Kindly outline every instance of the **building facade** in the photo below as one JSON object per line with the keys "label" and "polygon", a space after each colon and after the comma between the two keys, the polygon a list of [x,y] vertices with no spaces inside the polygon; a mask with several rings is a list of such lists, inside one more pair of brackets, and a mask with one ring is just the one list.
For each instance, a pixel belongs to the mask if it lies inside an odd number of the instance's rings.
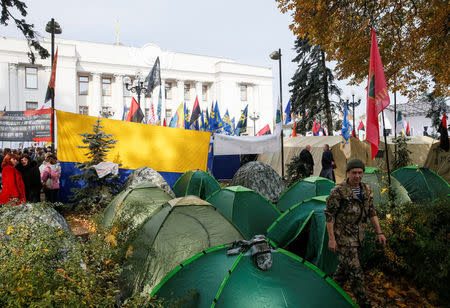
{"label": "building facade", "polygon": [[[210,109],[211,103],[217,101],[222,117],[228,109],[231,118],[235,117],[237,123],[243,109],[248,105],[248,114],[258,114],[260,119],[254,121],[248,120],[248,133],[253,134],[253,123],[257,132],[268,123],[273,131],[273,76],[271,68],[236,63],[234,60],[211,56],[205,56],[161,50],[157,45],[149,43],[139,48],[118,45],[61,39],[56,39],[55,45],[58,49],[55,94],[55,109],[94,116],[104,115],[114,119],[122,119],[125,108],[130,109],[132,95],[138,97],[126,89],[123,82],[125,77],[130,77],[133,82],[139,76],[144,79],[151,70],[157,57],[160,57],[162,86],[154,89],[151,97],[141,96],[141,107],[147,119],[151,112],[151,103],[156,111],[160,88],[162,95],[162,114],[168,123],[180,104],[186,102],[187,107],[191,110],[197,96],[202,110]],[[2,37],[0,41],[0,108],[12,111],[32,110],[42,106],[45,96],[51,72],[51,59],[37,59],[35,64],[29,63],[27,54],[28,48],[26,40]],[[50,43],[47,38],[42,44],[50,51]]]}

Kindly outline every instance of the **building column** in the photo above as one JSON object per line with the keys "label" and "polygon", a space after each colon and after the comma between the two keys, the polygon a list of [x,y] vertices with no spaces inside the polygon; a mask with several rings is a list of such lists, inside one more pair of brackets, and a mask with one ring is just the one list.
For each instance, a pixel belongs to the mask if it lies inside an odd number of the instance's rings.
{"label": "building column", "polygon": [[112,108],[112,110],[114,113],[113,119],[116,119],[121,120],[123,115],[124,107],[125,104],[124,99],[124,94],[123,87],[124,89],[123,80],[123,75],[120,75],[116,74],[115,76],[114,74],[115,80],[115,91],[113,91],[114,101]]}
{"label": "building column", "polygon": [[183,102],[184,102],[184,80],[177,80],[177,94],[174,100],[176,105],[175,109],[176,108],[178,108],[179,104]]}
{"label": "building column", "polygon": [[[195,83],[195,94],[198,98],[200,104],[202,101],[202,84],[203,86],[202,82],[198,81],[196,82]],[[194,97],[194,101],[195,103],[195,99]]]}
{"label": "building column", "polygon": [[[165,93],[165,79],[161,79],[161,98],[162,103],[161,110],[161,126],[163,123],[163,121],[166,116],[166,110]],[[158,93],[158,100],[159,98],[159,91]],[[168,125],[167,122],[166,124]]]}
{"label": "building column", "polygon": [[93,73],[92,76],[93,76],[92,91],[93,94],[91,100],[89,108],[89,115],[97,117],[98,115],[99,117],[99,112],[101,111],[102,99],[101,76],[99,73]]}
{"label": "building column", "polygon": [[10,63],[9,66],[10,81],[9,88],[9,103],[7,107],[7,111],[14,110],[18,110],[19,105],[18,100],[18,66],[19,65]]}

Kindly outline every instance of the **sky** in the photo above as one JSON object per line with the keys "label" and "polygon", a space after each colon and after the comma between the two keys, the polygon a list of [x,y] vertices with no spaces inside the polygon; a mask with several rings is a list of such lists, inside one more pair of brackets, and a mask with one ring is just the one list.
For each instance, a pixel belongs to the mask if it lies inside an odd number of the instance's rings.
{"label": "sky", "polygon": [[[49,36],[45,31],[45,24],[53,17],[60,24],[62,31],[61,38],[113,44],[116,40],[116,23],[119,22],[119,37],[122,44],[129,46],[140,47],[148,43],[153,43],[165,50],[228,58],[240,63],[272,68],[274,78],[273,99],[278,101],[279,93],[279,75],[278,62],[269,58],[270,52],[282,48],[282,88],[283,106],[286,106],[290,96],[288,85],[298,66],[291,61],[295,56],[294,48],[295,37],[289,28],[291,17],[280,12],[274,0],[229,0],[225,1],[213,0],[149,0],[145,1],[133,0],[124,1],[110,0],[96,0],[58,1],[44,0],[34,1],[24,0],[28,7],[27,21],[35,25],[35,29],[43,36]],[[365,85],[355,86],[347,86],[347,80],[337,82],[343,91],[343,98],[351,98],[354,93],[356,99],[361,97],[363,102],[356,111],[357,117],[365,113]],[[10,23],[8,27],[0,26],[0,35],[10,37],[23,37],[14,24]],[[406,99],[398,96],[397,103],[406,102]]]}

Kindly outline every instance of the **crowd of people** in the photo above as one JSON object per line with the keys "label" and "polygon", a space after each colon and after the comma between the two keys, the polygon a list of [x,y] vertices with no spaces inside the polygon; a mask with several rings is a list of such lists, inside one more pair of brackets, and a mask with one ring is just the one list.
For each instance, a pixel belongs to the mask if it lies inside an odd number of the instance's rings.
{"label": "crowd of people", "polygon": [[[29,148],[12,150],[8,148],[0,150],[1,172],[0,185],[1,183],[0,204],[12,203],[17,204],[28,202],[33,203],[43,201],[53,202],[58,202],[58,197],[60,185],[60,181],[61,169],[55,153],[53,153],[51,147],[44,148],[38,147],[36,148],[33,147]],[[40,197],[43,191],[45,198]]]}

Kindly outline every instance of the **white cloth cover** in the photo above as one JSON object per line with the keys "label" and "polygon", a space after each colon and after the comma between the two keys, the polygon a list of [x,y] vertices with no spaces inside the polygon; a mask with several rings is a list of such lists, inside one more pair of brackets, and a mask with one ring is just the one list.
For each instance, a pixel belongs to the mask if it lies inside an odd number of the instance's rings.
{"label": "white cloth cover", "polygon": [[111,162],[101,162],[98,164],[93,166],[95,169],[97,173],[99,178],[102,178],[111,173],[112,174],[117,175],[118,173],[118,164]]}
{"label": "white cloth cover", "polygon": [[214,155],[225,155],[248,154],[254,154],[271,153],[280,152],[281,148],[280,132],[276,134],[259,136],[245,136],[241,137],[237,136],[229,136],[216,134],[214,137]]}

